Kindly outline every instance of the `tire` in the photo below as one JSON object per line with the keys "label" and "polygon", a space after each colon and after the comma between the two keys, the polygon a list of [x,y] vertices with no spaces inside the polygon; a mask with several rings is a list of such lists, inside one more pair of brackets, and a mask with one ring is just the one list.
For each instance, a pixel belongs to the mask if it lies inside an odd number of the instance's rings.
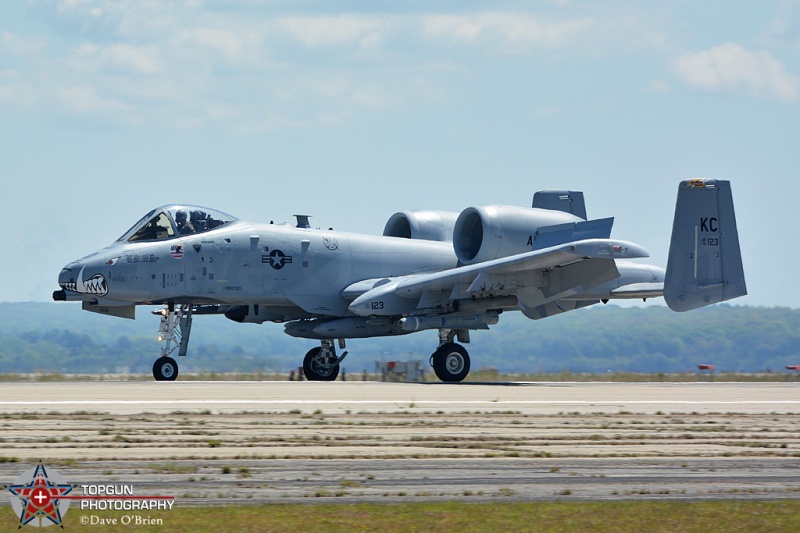
{"label": "tire", "polygon": [[[321,356],[321,347],[317,347],[310,350],[305,356],[303,363],[303,368],[306,379],[310,381],[334,381],[337,377],[340,369],[338,364],[332,367],[325,366],[325,362]],[[330,357],[336,358],[335,353],[332,348]]]}
{"label": "tire", "polygon": [[153,369],[153,376],[158,381],[174,381],[177,377],[179,372],[177,363],[172,357],[160,357],[154,362]]}
{"label": "tire", "polygon": [[448,343],[441,346],[432,356],[434,372],[441,381],[446,382],[460,382],[464,380],[470,371],[470,359],[467,350],[460,345],[455,343]]}

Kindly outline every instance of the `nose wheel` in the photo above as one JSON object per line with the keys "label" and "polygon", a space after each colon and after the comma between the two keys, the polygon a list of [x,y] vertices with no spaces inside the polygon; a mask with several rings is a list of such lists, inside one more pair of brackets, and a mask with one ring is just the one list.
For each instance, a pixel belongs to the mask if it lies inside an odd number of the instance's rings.
{"label": "nose wheel", "polygon": [[174,381],[178,375],[178,364],[173,358],[166,356],[162,357],[159,357],[155,362],[153,366],[153,376],[158,381]]}

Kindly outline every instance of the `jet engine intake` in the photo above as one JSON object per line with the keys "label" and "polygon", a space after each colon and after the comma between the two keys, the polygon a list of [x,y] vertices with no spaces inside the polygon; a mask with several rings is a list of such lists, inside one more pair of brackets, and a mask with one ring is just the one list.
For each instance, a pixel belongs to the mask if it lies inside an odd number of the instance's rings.
{"label": "jet engine intake", "polygon": [[455,252],[460,262],[468,265],[505,257],[533,250],[539,228],[564,224],[573,225],[584,221],[580,218],[569,213],[548,209],[528,208],[495,205],[470,207],[461,212],[455,224],[453,239]]}
{"label": "jet engine intake", "polygon": [[443,242],[451,242],[453,234],[453,230],[458,214],[453,212],[439,211],[404,211],[393,214],[386,224],[383,235],[386,236]]}

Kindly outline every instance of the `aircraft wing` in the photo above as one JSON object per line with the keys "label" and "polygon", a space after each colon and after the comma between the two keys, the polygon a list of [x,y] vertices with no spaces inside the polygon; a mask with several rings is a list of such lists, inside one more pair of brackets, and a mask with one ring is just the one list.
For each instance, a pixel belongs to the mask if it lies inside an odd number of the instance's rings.
{"label": "aircraft wing", "polygon": [[587,288],[619,277],[614,260],[645,257],[650,256],[643,247],[630,242],[613,239],[584,239],[507,257],[432,273],[419,274],[379,280],[368,280],[352,285],[343,291],[342,296],[352,300],[349,310],[361,316],[391,316],[446,308],[456,300],[515,296],[521,308],[537,306],[560,298],[582,288]]}

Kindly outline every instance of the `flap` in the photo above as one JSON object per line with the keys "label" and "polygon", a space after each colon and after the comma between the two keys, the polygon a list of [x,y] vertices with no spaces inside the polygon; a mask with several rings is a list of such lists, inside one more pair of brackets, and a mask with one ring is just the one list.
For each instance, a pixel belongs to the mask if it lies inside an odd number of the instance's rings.
{"label": "flap", "polygon": [[[503,258],[446,270],[435,273],[412,275],[395,278],[386,283],[378,285],[355,298],[349,307],[350,312],[364,316],[402,314],[408,306],[406,302],[419,300],[425,292],[438,293],[442,291],[450,291],[459,284],[470,287],[477,277],[493,274],[511,274],[537,270],[546,270],[561,266],[574,265],[588,259],[599,259],[610,260],[636,258],[649,256],[647,251],[641,246],[625,241],[606,239],[590,239],[563,244],[541,250],[536,250]],[[604,277],[607,269],[599,269]],[[587,278],[585,274],[577,282]],[[587,269],[592,270],[592,266],[586,265]]]}
{"label": "flap", "polygon": [[395,292],[398,296],[409,298],[417,298],[425,291],[438,291],[450,289],[456,283],[470,283],[481,273],[509,273],[535,269],[547,269],[570,264],[589,258],[610,259],[623,259],[649,257],[648,252],[642,247],[631,242],[609,239],[589,239],[524,253],[508,257],[452,269],[436,273],[408,277],[396,285]]}

